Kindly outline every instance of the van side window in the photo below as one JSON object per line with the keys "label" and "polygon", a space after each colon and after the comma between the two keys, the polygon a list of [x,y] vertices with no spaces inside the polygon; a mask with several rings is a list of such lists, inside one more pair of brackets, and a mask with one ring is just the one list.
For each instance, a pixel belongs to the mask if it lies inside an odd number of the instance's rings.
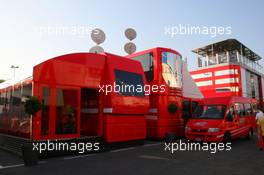
{"label": "van side window", "polygon": [[198,102],[197,101],[192,101],[191,103],[191,107],[193,113],[195,111],[198,105]]}
{"label": "van side window", "polygon": [[187,123],[188,119],[191,117],[190,104],[189,100],[184,100],[182,104],[183,114],[183,118],[185,123]]}
{"label": "van side window", "polygon": [[239,103],[235,103],[235,110],[237,115],[241,117],[245,115],[245,112],[243,104]]}
{"label": "van side window", "polygon": [[258,110],[257,104],[252,103],[254,104],[252,104],[253,110],[254,115],[256,112],[257,114],[257,108]]}
{"label": "van side window", "polygon": [[229,121],[233,121],[234,117],[234,107],[232,106],[230,106],[227,114],[227,120]]}
{"label": "van side window", "polygon": [[245,114],[248,115],[253,115],[252,107],[251,104],[247,103],[245,105],[244,103],[245,110]]}

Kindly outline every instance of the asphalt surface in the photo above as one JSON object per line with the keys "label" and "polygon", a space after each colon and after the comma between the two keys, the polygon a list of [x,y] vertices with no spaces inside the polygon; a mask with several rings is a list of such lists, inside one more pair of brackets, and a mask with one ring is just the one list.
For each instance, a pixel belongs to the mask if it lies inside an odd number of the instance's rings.
{"label": "asphalt surface", "polygon": [[253,175],[264,174],[264,151],[258,151],[256,136],[251,140],[240,139],[233,142],[231,151],[223,151],[213,154],[208,151],[176,151],[172,154],[169,150],[165,151],[165,145],[161,142],[148,142],[142,146],[131,147],[93,154],[79,155],[51,158],[40,161],[38,166],[30,167],[24,167],[22,159],[4,151],[0,151],[0,175],[34,175],[42,175],[46,174],[50,175],[54,174],[73,175],[83,174],[88,175],[122,174],[127,175],[167,175],[165,174],[204,175],[210,174],[219,175],[234,174],[241,175]]}

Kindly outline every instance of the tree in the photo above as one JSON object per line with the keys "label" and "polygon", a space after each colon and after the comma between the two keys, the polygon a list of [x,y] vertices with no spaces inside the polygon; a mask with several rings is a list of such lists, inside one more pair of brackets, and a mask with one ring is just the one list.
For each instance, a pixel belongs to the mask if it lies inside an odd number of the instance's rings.
{"label": "tree", "polygon": [[0,79],[0,83],[4,82],[6,80]]}

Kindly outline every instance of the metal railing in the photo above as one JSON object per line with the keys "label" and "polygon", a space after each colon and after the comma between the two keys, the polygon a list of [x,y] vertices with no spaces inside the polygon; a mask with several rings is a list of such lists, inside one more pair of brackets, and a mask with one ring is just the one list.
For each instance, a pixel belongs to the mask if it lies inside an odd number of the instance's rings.
{"label": "metal railing", "polygon": [[264,70],[263,66],[262,66],[256,62],[249,59],[242,55],[238,53],[236,57],[232,57],[231,61],[229,55],[230,54],[226,54],[225,59],[219,59],[218,55],[217,54],[214,56],[208,57],[198,57],[198,67],[200,68],[211,67],[216,65],[229,64],[240,64],[252,71],[260,74],[264,75]]}

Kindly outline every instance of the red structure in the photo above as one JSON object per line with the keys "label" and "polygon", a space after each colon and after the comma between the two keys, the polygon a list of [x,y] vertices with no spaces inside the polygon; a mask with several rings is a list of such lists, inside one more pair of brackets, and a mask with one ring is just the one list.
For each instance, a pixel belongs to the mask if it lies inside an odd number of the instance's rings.
{"label": "red structure", "polygon": [[206,98],[203,103],[198,106],[192,118],[188,122],[185,131],[185,135],[186,139],[194,141],[215,142],[229,142],[233,139],[243,137],[247,137],[248,139],[252,136],[253,132],[256,128],[255,115],[253,111],[252,101],[250,98],[240,97],[215,97],[211,98]]}
{"label": "red structure", "polygon": [[[184,133],[184,122],[182,116],[182,59],[180,54],[176,51],[171,49],[165,48],[155,48],[143,51],[127,56],[127,57],[140,62],[143,68],[148,85],[152,86],[164,87],[165,91],[163,92],[150,92],[150,105],[149,112],[147,116],[147,136],[150,138],[164,139],[166,135],[170,134],[178,136],[182,136]],[[174,111],[171,109],[177,109]]]}
{"label": "red structure", "polygon": [[255,115],[254,110],[256,105],[263,106],[263,84],[264,80],[263,78],[264,72],[262,67],[257,62],[262,58],[247,47],[235,39],[229,39],[192,50],[198,54],[198,69],[191,72],[192,77],[196,83],[205,98],[203,104],[198,106],[192,119],[189,120],[186,127],[185,134],[187,139],[199,141],[230,141],[231,139],[243,136],[249,137],[255,128]]}
{"label": "red structure", "polygon": [[191,72],[192,77],[195,81],[200,90],[206,98],[211,97],[218,97],[235,96],[248,97],[254,100],[259,105],[263,106],[263,85],[264,81],[263,77],[264,73],[263,68],[257,62],[262,58],[247,47],[238,41],[234,39],[229,39],[220,42],[214,43],[194,50],[192,51],[198,54],[198,69]]}
{"label": "red structure", "polygon": [[[120,142],[124,142],[134,140],[144,140],[146,136],[146,115],[148,111],[149,103],[148,96],[145,96],[143,92],[126,93],[114,91],[107,93],[100,91],[100,87],[116,84],[139,85],[145,86],[145,79],[142,68],[139,62],[112,54],[106,53],[101,54],[83,53],[74,53],[53,58],[35,66],[33,70],[33,77],[24,80],[19,82],[10,84],[6,83],[1,84],[0,92],[1,98],[0,109],[0,130],[2,134],[5,134],[23,137],[32,141],[52,139],[66,139],[86,137],[96,137],[103,138],[107,143]],[[27,98],[32,95],[37,97],[42,102],[42,110],[38,112],[32,118],[24,112],[24,103]]]}

